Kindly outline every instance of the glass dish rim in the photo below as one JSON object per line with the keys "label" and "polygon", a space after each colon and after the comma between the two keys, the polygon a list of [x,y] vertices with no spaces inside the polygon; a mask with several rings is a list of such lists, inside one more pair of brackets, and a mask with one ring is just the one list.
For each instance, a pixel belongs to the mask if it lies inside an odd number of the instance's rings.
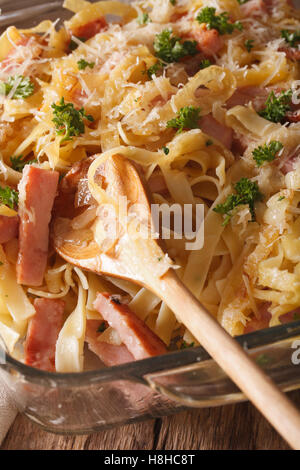
{"label": "glass dish rim", "polygon": [[[0,369],[5,369],[9,368],[21,374],[32,382],[44,384],[46,383],[50,386],[60,387],[73,385],[74,386],[84,386],[88,383],[105,382],[113,381],[122,379],[135,380],[139,382],[144,381],[143,376],[150,373],[167,371],[181,367],[190,366],[208,360],[212,360],[206,351],[200,346],[172,352],[162,355],[128,363],[122,365],[73,373],[66,373],[50,372],[37,369],[27,365],[14,358],[2,348],[0,343],[0,357],[5,357],[5,362],[0,364]],[[273,344],[298,335],[300,336],[300,320],[276,326],[235,337],[238,342],[249,349]],[[39,12],[37,8],[41,5],[51,7],[53,6],[62,7],[63,0],[56,0],[32,2],[26,0],[25,10],[30,9],[31,15],[35,16]],[[8,0],[0,2],[5,14],[13,13],[17,16],[13,19],[18,20],[21,12],[17,6],[13,7]],[[125,0],[126,4],[131,1]],[[97,0],[89,0],[93,2]]]}
{"label": "glass dish rim", "polygon": [[[4,356],[5,360],[4,363],[0,363],[0,369],[11,369],[21,374],[32,382],[54,387],[75,386],[85,386],[89,383],[101,383],[120,380],[132,380],[145,383],[143,377],[148,374],[160,372],[164,372],[183,367],[194,365],[212,359],[202,346],[195,347],[166,353],[166,354],[145,359],[131,362],[121,365],[79,372],[66,373],[50,372],[34,368],[21,362],[13,357],[3,349],[0,344],[0,351]],[[295,321],[271,327],[235,337],[235,338],[244,348],[249,349],[257,348],[278,343],[284,340],[300,336],[300,320]]]}

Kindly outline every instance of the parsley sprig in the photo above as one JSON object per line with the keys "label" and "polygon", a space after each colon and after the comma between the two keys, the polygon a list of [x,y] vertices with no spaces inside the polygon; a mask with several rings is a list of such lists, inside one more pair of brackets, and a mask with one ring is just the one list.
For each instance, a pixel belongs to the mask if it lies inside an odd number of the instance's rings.
{"label": "parsley sprig", "polygon": [[200,118],[201,107],[187,106],[180,109],[176,117],[172,119],[167,122],[167,128],[172,128],[177,129],[177,133],[181,133],[185,129],[191,129],[198,128],[199,126],[198,122]]}
{"label": "parsley sprig", "polygon": [[147,70],[147,74],[150,79],[151,79],[153,74],[156,75],[157,75],[157,73],[162,71],[164,66],[164,65],[161,61],[157,61],[154,65],[150,66]]}
{"label": "parsley sprig", "polygon": [[224,203],[217,205],[213,210],[218,213],[222,214],[226,216],[222,225],[226,226],[229,222],[234,213],[234,209],[240,205],[248,205],[252,217],[251,221],[255,221],[255,211],[254,206],[255,202],[263,199],[263,196],[259,190],[257,183],[252,181],[247,178],[241,178],[234,186],[236,193],[228,195]]}
{"label": "parsley sprig", "polygon": [[259,111],[259,115],[268,120],[272,122],[277,123],[281,122],[285,116],[286,112],[290,110],[291,106],[292,96],[292,89],[282,92],[277,98],[273,90],[270,94],[269,93],[267,100],[263,109]]}
{"label": "parsley sprig", "polygon": [[18,192],[15,190],[9,187],[10,186],[2,187],[0,185],[0,203],[6,205],[12,209],[14,209],[18,204]]}
{"label": "parsley sprig", "polygon": [[171,30],[167,29],[156,35],[153,46],[157,57],[164,61],[168,63],[177,62],[182,58],[186,56],[192,56],[197,54],[197,41],[184,41],[183,43],[181,38],[173,34]]}
{"label": "parsley sprig", "polygon": [[77,110],[72,103],[65,103],[63,96],[58,105],[54,103],[51,106],[53,110],[54,118],[51,120],[55,123],[56,131],[57,135],[61,135],[64,136],[60,143],[71,139],[74,136],[78,136],[85,131],[84,119],[85,119],[93,123],[94,119],[92,116],[85,113],[84,108]]}
{"label": "parsley sprig", "polygon": [[229,16],[228,12],[224,12],[219,15],[216,15],[216,8],[212,7],[205,7],[197,14],[196,20],[201,24],[205,23],[208,29],[216,29],[220,35],[228,34],[232,34],[235,29],[242,32],[243,26],[241,22],[237,21],[233,23],[229,21]]}
{"label": "parsley sprig", "polygon": [[150,22],[152,22],[151,18],[150,18],[148,13],[144,13],[140,14],[137,18],[137,22],[141,25],[145,25],[149,23]]}
{"label": "parsley sprig", "polygon": [[245,47],[248,52],[250,53],[252,49],[254,46],[254,41],[253,39],[249,39],[245,41],[244,44]]}
{"label": "parsley sprig", "polygon": [[262,166],[264,162],[269,162],[274,160],[278,152],[283,148],[283,144],[281,142],[277,141],[272,141],[268,144],[265,144],[262,146],[257,147],[252,153],[253,157],[254,161],[255,160],[258,167]]}
{"label": "parsley sprig", "polygon": [[200,62],[199,67],[200,71],[201,70],[205,68],[209,67],[213,64],[212,63],[209,59],[204,59]]}
{"label": "parsley sprig", "polygon": [[281,37],[285,39],[285,40],[289,45],[291,47],[295,47],[300,41],[300,31],[296,31],[293,33],[287,30],[281,30]]}
{"label": "parsley sprig", "polygon": [[7,96],[14,87],[18,82],[18,84],[12,96],[12,99],[23,99],[28,97],[32,95],[34,91],[34,85],[31,81],[29,77],[25,77],[21,75],[14,76],[10,76],[6,82],[0,82],[0,94]]}
{"label": "parsley sprig", "polygon": [[23,159],[23,155],[19,155],[21,156],[14,156],[10,157],[11,165],[14,170],[20,172],[22,172],[25,166],[26,165],[30,165],[34,163],[37,163],[37,159],[27,160],[27,161]]}
{"label": "parsley sprig", "polygon": [[80,70],[84,70],[88,67],[92,69],[94,68],[95,64],[95,62],[88,62],[84,59],[83,58],[78,61],[77,60],[78,69]]}

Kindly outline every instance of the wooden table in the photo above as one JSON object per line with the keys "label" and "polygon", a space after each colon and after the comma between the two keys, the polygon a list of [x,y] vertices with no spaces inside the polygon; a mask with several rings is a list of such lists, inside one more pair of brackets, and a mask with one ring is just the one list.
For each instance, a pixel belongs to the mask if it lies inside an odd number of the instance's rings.
{"label": "wooden table", "polygon": [[[287,450],[288,446],[249,402],[236,405],[229,405],[222,407],[186,411],[173,416],[130,425],[94,434],[82,436],[60,436],[44,432],[26,418],[20,415],[16,419],[5,440],[1,449],[6,450],[26,449],[59,450],[153,450],[197,450],[253,450],[258,449],[277,450]],[[300,408],[300,390],[290,393],[290,397]]]}

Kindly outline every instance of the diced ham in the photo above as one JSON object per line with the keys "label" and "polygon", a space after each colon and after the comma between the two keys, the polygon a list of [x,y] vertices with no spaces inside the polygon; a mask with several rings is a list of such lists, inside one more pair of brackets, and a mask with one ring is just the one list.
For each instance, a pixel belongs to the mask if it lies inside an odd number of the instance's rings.
{"label": "diced ham", "polygon": [[17,216],[15,217],[9,217],[0,215],[0,244],[5,243],[18,236],[18,232],[19,220]]}
{"label": "diced ham", "polygon": [[107,366],[111,366],[118,365],[134,361],[134,358],[127,348],[124,344],[120,345],[115,345],[100,341],[98,341],[99,334],[98,329],[103,322],[99,320],[87,320],[86,325],[86,337],[85,339],[88,344],[89,349],[100,358],[101,361]]}
{"label": "diced ham", "polygon": [[292,47],[282,47],[278,49],[280,50],[279,51],[285,53],[287,58],[292,60],[296,61],[300,60],[300,50],[296,48]]}
{"label": "diced ham", "polygon": [[229,99],[227,100],[226,105],[227,109],[231,109],[233,107],[238,105],[243,106],[247,104],[251,101],[255,110],[261,109],[265,102],[269,94],[269,92],[267,89],[253,86],[249,86],[243,87],[237,89]]}
{"label": "diced ham", "polygon": [[167,351],[165,344],[161,340],[146,324],[133,313],[127,305],[121,303],[108,293],[99,293],[94,303],[94,307],[108,323],[112,327],[118,332],[122,342],[123,342],[136,360],[142,359],[166,353]]}
{"label": "diced ham", "polygon": [[267,13],[267,6],[264,0],[251,0],[240,6],[242,7],[241,8],[241,12],[245,17],[254,16],[260,16]]}
{"label": "diced ham", "polygon": [[233,133],[232,129],[220,123],[210,114],[202,117],[199,122],[200,127],[203,132],[218,140],[226,147],[230,150],[232,143]]}
{"label": "diced ham", "polygon": [[165,193],[169,190],[168,189],[163,175],[159,173],[153,173],[149,179],[148,182],[148,186],[151,192],[154,193]]}
{"label": "diced ham", "polygon": [[73,35],[79,38],[82,38],[86,40],[91,38],[103,30],[107,28],[107,23],[104,17],[99,17],[99,18],[80,26],[74,30],[72,32]]}
{"label": "diced ham", "polygon": [[35,286],[40,286],[43,281],[43,277],[47,262],[49,234],[49,226],[53,204],[56,194],[59,177],[59,173],[55,171],[44,170],[33,165],[26,165],[23,171],[22,178],[19,184],[19,215],[20,219],[19,240],[19,252],[17,266],[17,280],[19,284]]}
{"label": "diced ham", "polygon": [[207,30],[204,26],[203,28],[199,28],[190,33],[189,36],[197,42],[197,47],[199,51],[203,53],[206,57],[210,57],[218,53],[223,46],[224,42],[218,31],[214,29]]}
{"label": "diced ham", "polygon": [[55,371],[55,352],[57,339],[60,331],[63,325],[63,318],[65,303],[59,299],[50,299],[40,298],[34,300],[34,305],[36,313],[29,322],[26,339],[24,344],[25,360],[26,364],[39,369],[50,371]]}
{"label": "diced ham", "polygon": [[267,302],[260,305],[258,314],[258,318],[255,316],[249,321],[245,327],[244,332],[244,334],[253,332],[262,329],[268,328],[271,317],[271,315],[269,311],[270,304],[271,303]]}
{"label": "diced ham", "polygon": [[299,122],[300,120],[300,110],[296,110],[298,111],[290,111],[286,113],[285,119],[289,122]]}

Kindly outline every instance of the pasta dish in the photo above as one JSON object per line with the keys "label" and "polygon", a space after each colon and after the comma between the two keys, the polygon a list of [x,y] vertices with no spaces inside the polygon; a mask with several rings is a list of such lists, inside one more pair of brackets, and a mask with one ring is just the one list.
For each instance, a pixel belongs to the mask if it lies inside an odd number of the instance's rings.
{"label": "pasta dish", "polygon": [[204,209],[203,246],[190,250],[186,248],[187,237],[176,237],[174,231],[164,240],[167,255],[156,260],[162,274],[173,265],[182,281],[231,335],[235,336],[300,318],[300,103],[298,96],[300,81],[300,15],[287,0],[138,0],[128,4],[113,0],[92,3],[82,0],[65,0],[64,6],[74,15],[64,23],[44,21],[32,29],[22,30],[10,25],[0,38],[0,334],[9,353],[26,364],[48,371],[79,372],[86,368],[89,356],[97,356],[104,365],[112,366],[199,344],[191,332],[180,323],[166,304],[148,289],[125,278],[102,275],[62,256],[54,240],[59,223],[73,230],[69,242],[74,253],[91,241],[110,256],[110,245],[99,224],[105,191],[100,189],[103,166],[109,157],[132,162],[144,181],[154,204],[190,206],[195,217],[196,205]]}

